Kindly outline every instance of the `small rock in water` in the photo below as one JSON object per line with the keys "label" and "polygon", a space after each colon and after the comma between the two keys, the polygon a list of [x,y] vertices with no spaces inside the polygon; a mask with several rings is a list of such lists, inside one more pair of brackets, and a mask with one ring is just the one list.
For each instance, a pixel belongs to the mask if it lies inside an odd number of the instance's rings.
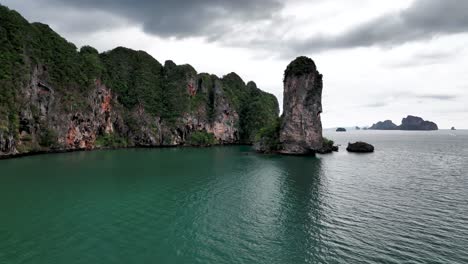
{"label": "small rock in water", "polygon": [[337,132],[346,132],[346,130],[347,129],[343,128],[339,127],[341,128],[337,128],[336,131]]}
{"label": "small rock in water", "polygon": [[354,143],[349,143],[347,149],[348,152],[367,153],[374,152],[374,146],[365,142],[358,142]]}

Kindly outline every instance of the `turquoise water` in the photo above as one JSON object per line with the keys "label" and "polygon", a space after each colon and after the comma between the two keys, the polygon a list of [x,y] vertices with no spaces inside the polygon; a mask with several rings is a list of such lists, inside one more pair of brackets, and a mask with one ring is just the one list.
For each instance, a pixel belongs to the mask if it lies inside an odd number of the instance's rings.
{"label": "turquoise water", "polygon": [[0,263],[217,263],[468,263],[468,131],[441,131],[435,132],[365,131],[342,133],[326,131],[326,135],[341,144],[360,139],[376,145],[374,154],[350,154],[343,150],[332,155],[313,157],[264,156],[253,153],[249,147],[221,147],[205,149],[137,149],[45,155],[0,161]]}

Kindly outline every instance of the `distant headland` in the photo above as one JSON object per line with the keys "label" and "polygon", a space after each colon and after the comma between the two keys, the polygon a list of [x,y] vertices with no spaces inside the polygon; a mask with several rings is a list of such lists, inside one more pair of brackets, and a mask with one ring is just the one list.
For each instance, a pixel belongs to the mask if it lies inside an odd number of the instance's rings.
{"label": "distant headland", "polygon": [[431,131],[438,130],[438,127],[436,123],[429,121],[427,121],[420,117],[409,115],[407,117],[402,119],[401,125],[394,124],[391,120],[387,120],[375,123],[368,129],[375,130],[396,130],[419,131]]}

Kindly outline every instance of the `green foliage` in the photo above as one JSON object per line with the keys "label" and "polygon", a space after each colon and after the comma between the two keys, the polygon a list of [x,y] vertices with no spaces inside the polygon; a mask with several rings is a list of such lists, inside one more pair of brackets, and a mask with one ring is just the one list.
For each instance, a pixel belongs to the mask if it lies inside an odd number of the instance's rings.
{"label": "green foliage", "polygon": [[39,143],[41,146],[49,148],[50,147],[54,147],[57,141],[58,136],[56,132],[49,128],[45,127],[40,130],[39,139]]}
{"label": "green foliage", "polygon": [[248,96],[248,91],[244,82],[236,73],[230,73],[222,78],[223,88],[225,92],[227,97],[232,105],[233,105],[237,112],[241,112],[244,103]]}
{"label": "green foliage", "polygon": [[40,151],[41,149],[40,147],[35,144],[32,144],[32,142],[28,141],[24,142],[23,143],[23,144],[16,146],[17,151],[20,153],[24,153]]}
{"label": "green foliage", "polygon": [[105,67],[105,71],[103,75],[103,80],[106,85],[110,87],[119,94],[118,100],[127,108],[131,109],[139,105],[143,106],[149,113],[156,115],[161,115],[163,111],[162,99],[163,95],[162,79],[163,69],[161,64],[147,53],[142,51],[136,51],[121,47],[102,54],[100,57]]}
{"label": "green foliage", "polygon": [[[213,122],[219,102],[227,101],[240,116],[239,129],[242,142],[251,143],[259,129],[275,120],[279,114],[277,98],[258,89],[254,83],[246,84],[236,73],[231,73],[220,79],[214,75],[204,74],[197,75],[196,71],[189,65],[177,65],[170,60],[163,66],[146,52],[132,50],[120,47],[101,54],[95,49],[89,46],[84,46],[79,49],[56,33],[49,26],[38,23],[29,23],[18,13],[0,5],[0,129],[18,137],[20,106],[26,103],[20,95],[20,89],[29,85],[33,71],[37,70],[39,79],[53,90],[56,98],[65,112],[92,111],[89,104],[89,93],[98,78],[117,95],[126,124],[131,130],[138,129],[138,120],[126,114],[137,107],[143,107],[147,113],[159,117],[167,124],[174,125],[186,113],[195,114],[200,120],[207,119]],[[105,146],[121,145],[126,143],[116,136],[101,136],[98,140]],[[41,145],[47,146],[55,136],[52,131],[45,131]],[[187,85],[191,81],[198,89],[196,95],[190,96],[187,91]],[[200,139],[203,144],[210,143],[214,137],[202,137],[198,134],[194,134],[194,141]],[[38,109],[31,108],[34,117],[38,116]]]}
{"label": "green foliage", "polygon": [[[14,128],[16,123],[15,116],[19,111],[22,99],[19,95],[19,90],[30,82],[31,73],[37,68],[39,71],[41,80],[47,83],[57,94],[69,93],[74,98],[84,98],[83,94],[99,75],[100,69],[99,61],[95,61],[97,56],[85,48],[83,54],[77,52],[76,46],[68,42],[56,33],[46,25],[38,23],[30,24],[16,12],[0,5],[0,121],[7,122]],[[17,133],[16,129],[11,129],[11,133]]]}
{"label": "green foliage", "polygon": [[16,103],[18,89],[24,81],[24,77],[27,72],[22,49],[28,31],[29,23],[16,12],[12,11],[5,7],[0,5],[0,124],[2,124],[2,130],[11,132],[15,132],[17,125],[17,116],[18,108]]}
{"label": "green foliage", "polygon": [[126,140],[126,139],[123,138],[114,133],[110,133],[112,134],[107,134],[99,136],[96,140],[96,146],[101,147],[115,148],[122,147],[126,147],[128,144]]}
{"label": "green foliage", "polygon": [[[190,112],[199,118],[203,118],[205,113],[209,122],[212,122],[214,118],[215,102],[215,86],[217,82],[219,85],[219,79],[214,75],[210,75],[206,73],[202,73],[198,75],[196,83],[198,90],[195,96],[190,98]],[[202,108],[202,114],[197,111]],[[203,112],[204,108],[207,112]],[[201,116],[198,115],[201,114]]]}
{"label": "green foliage", "polygon": [[329,139],[325,137],[323,137],[323,143],[324,147],[329,147],[329,148],[333,147],[334,143],[334,141]]}
{"label": "green foliage", "polygon": [[195,79],[196,71],[189,65],[176,65],[171,61],[166,61],[164,69],[164,82],[162,100],[163,98],[163,107],[162,118],[172,123],[179,117],[190,111],[190,97],[187,92],[187,84],[190,79]]}
{"label": "green foliage", "polygon": [[287,77],[294,76],[299,76],[315,72],[316,70],[316,66],[313,60],[309,58],[304,56],[299,56],[301,57],[298,57],[288,65],[285,71],[284,76],[285,80]]}
{"label": "green foliage", "polygon": [[216,144],[217,142],[214,136],[214,134],[206,132],[207,131],[196,131],[191,133],[187,141],[189,145],[196,146],[210,146]]}
{"label": "green foliage", "polygon": [[80,49],[81,63],[80,67],[82,70],[84,75],[85,75],[88,82],[88,86],[92,85],[92,81],[97,78],[100,78],[105,69],[105,67],[100,59],[98,51],[92,47],[88,46],[84,46]]}
{"label": "green foliage", "polygon": [[238,75],[234,73],[230,73],[222,79],[223,87],[229,100],[239,114],[240,124],[240,137],[242,143],[252,143],[259,129],[275,121],[279,114],[279,108],[277,100],[275,96],[259,90],[254,82],[250,82],[246,85]]}
{"label": "green foliage", "polygon": [[255,137],[255,142],[261,146],[263,152],[273,152],[277,151],[281,149],[281,145],[279,137],[280,137],[280,132],[281,122],[280,118],[276,118],[276,120],[275,120],[259,130]]}
{"label": "green foliage", "polygon": [[272,95],[262,91],[256,87],[255,83],[251,82],[247,83],[248,96],[243,103],[243,106],[240,115],[240,134],[242,142],[246,143],[250,143],[255,140],[255,136],[260,129],[273,123],[277,120],[279,113],[279,106],[276,97]]}
{"label": "green foliage", "polygon": [[87,86],[89,82],[88,78],[81,68],[81,63],[82,59],[79,54],[75,45],[67,41],[55,32],[47,25],[39,23],[33,23],[30,30],[31,34],[31,39],[26,42],[26,52],[33,60],[34,64],[44,65],[44,66],[48,73],[50,84],[57,89],[66,89],[72,86]]}

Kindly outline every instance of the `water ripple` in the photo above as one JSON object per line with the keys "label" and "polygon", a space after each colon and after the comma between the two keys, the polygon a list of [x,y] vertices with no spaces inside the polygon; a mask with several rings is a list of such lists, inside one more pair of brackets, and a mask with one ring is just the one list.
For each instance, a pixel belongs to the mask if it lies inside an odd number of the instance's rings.
{"label": "water ripple", "polygon": [[0,263],[222,263],[468,263],[468,137],[468,133],[456,130],[457,136],[447,136],[445,132],[425,133],[359,131],[341,134],[330,132],[328,136],[344,146],[348,141],[364,140],[374,144],[377,151],[371,155],[355,155],[344,151],[327,156],[311,157],[286,157],[255,155],[246,147],[235,147],[204,149],[156,149],[105,151],[39,156],[21,159],[0,161]]}

